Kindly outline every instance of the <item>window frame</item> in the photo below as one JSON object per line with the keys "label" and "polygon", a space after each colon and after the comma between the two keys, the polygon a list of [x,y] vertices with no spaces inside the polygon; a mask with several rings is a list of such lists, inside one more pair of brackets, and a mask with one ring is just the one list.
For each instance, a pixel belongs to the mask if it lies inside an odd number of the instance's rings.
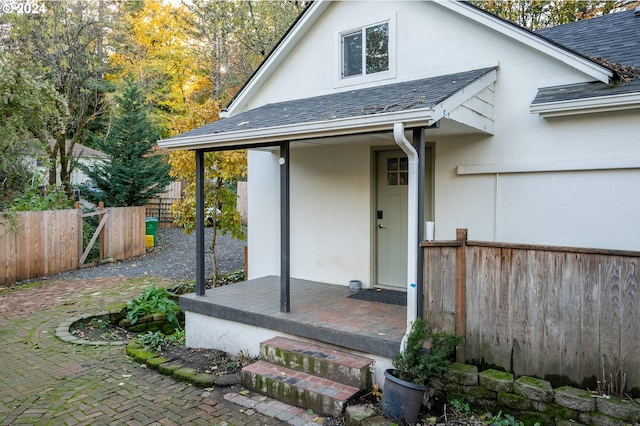
{"label": "window frame", "polygon": [[[336,62],[337,73],[336,74],[336,87],[353,85],[393,78],[396,78],[396,33],[395,16],[375,19],[369,19],[360,25],[355,25],[347,29],[342,29],[337,31]],[[388,24],[388,38],[387,42],[388,56],[388,70],[370,73],[366,73],[366,59],[367,55],[366,48],[366,35],[367,29],[373,28],[384,24]],[[361,34],[361,64],[362,70],[360,74],[347,76],[343,76],[345,60],[343,45],[343,41],[345,37],[356,35]]]}

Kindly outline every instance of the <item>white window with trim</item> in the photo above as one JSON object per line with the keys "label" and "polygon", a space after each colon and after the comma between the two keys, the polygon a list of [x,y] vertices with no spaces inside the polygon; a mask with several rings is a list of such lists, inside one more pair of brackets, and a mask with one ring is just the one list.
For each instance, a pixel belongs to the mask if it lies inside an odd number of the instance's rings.
{"label": "white window with trim", "polygon": [[340,32],[340,83],[345,84],[356,83],[383,78],[388,78],[394,70],[395,53],[394,48],[394,29],[393,20],[386,20],[349,30]]}

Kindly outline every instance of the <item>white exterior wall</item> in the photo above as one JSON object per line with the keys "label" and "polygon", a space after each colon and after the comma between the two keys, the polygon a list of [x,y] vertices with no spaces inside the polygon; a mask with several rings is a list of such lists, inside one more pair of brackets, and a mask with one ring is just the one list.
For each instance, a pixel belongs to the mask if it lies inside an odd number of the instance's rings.
{"label": "white exterior wall", "polygon": [[[640,217],[637,213],[640,203],[640,192],[636,190],[640,184],[640,147],[634,129],[638,113],[630,111],[607,114],[592,114],[579,117],[544,119],[531,115],[538,126],[522,126],[522,131],[515,137],[504,136],[500,129],[505,124],[496,119],[496,136],[488,138],[467,137],[463,138],[449,137],[436,142],[436,238],[441,239],[455,238],[455,228],[469,228],[469,239],[628,250],[640,250]],[[456,175],[456,167],[487,165],[488,170],[556,168],[551,171],[516,173],[497,173]],[[615,169],[616,164],[629,163],[637,162],[636,169]],[[612,168],[601,170],[574,170],[600,165]]]}
{"label": "white exterior wall", "polygon": [[[565,64],[452,12],[433,2],[337,2],[332,5],[251,99],[248,108],[274,102],[366,87],[362,85],[342,86],[338,83],[339,63],[338,32],[388,16],[395,21],[397,55],[395,65],[396,78],[367,84],[374,85],[499,65],[495,91],[495,135],[441,135],[427,131],[427,140],[435,142],[434,204],[437,239],[454,239],[456,228],[469,228],[469,239],[585,247],[640,250],[640,220],[637,212],[640,206],[640,144],[637,134],[637,111],[545,119],[528,111],[539,87],[595,80]],[[346,285],[350,279],[361,279],[366,287],[371,284],[372,252],[371,145],[358,141],[351,145],[292,147],[291,204],[292,277]],[[279,168],[276,154],[260,151],[249,154],[249,278],[279,274]],[[615,161],[622,159],[637,159],[639,168],[628,170],[571,171],[457,175],[457,167],[496,166],[496,170],[510,166],[559,164],[569,162]]]}
{"label": "white exterior wall", "polygon": [[[292,147],[290,156],[291,162],[290,190],[291,206],[291,276],[298,278],[347,285],[351,279],[361,280],[365,287],[370,285],[371,263],[371,143],[341,145]],[[249,279],[267,275],[279,275],[280,235],[279,214],[279,177],[278,152],[271,153],[251,151],[249,155],[249,261]]]}

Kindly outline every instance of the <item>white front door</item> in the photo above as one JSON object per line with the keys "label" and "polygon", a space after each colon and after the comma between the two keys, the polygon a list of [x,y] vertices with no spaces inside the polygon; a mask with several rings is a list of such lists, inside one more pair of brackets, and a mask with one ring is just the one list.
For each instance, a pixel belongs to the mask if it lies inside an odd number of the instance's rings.
{"label": "white front door", "polygon": [[400,150],[394,151],[383,151],[377,153],[377,200],[375,213],[376,217],[377,249],[377,286],[406,288],[407,272],[407,212],[408,180],[408,160],[405,154]]}

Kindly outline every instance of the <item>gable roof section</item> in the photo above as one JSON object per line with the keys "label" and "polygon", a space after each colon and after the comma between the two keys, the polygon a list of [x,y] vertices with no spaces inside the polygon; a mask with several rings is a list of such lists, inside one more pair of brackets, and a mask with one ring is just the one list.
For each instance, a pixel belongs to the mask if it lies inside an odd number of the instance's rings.
{"label": "gable roof section", "polygon": [[484,10],[463,1],[444,1],[432,3],[448,9],[477,23],[485,26],[529,47],[552,57],[604,83],[609,83],[615,74],[612,70],[558,43],[540,36],[535,33],[494,15]]}
{"label": "gable roof section", "polygon": [[[537,31],[541,36],[563,44],[580,53],[591,57],[604,59],[613,63],[631,67],[640,67],[640,15],[638,11],[629,10]],[[620,81],[612,84],[592,83],[544,88],[540,89],[530,108],[532,113],[537,113],[544,117],[549,117],[640,108],[640,79],[637,77],[628,81]]]}
{"label": "gable roof section", "polygon": [[596,58],[604,58],[611,62],[640,68],[640,13],[633,10],[628,10],[558,26],[542,29],[535,32],[537,34],[561,44],[581,54]]}
{"label": "gable roof section", "polygon": [[[265,105],[215,122],[170,139],[159,141],[161,147],[176,149],[210,148],[270,143],[285,140],[298,140],[330,136],[335,136],[393,129],[393,123],[402,121],[407,126],[416,125],[429,126],[446,117],[457,108],[494,83],[496,79],[496,68],[485,68],[470,71],[350,91]],[[487,117],[491,122],[493,117]]]}
{"label": "gable roof section", "polygon": [[[581,55],[551,41],[463,1],[446,0],[432,3],[443,7],[502,33],[537,50],[552,56],[571,66],[584,72],[601,82],[609,82],[613,75],[611,70]],[[278,65],[285,58],[307,31],[311,28],[332,2],[327,0],[316,0],[307,7],[274,49],[229,104],[220,117],[231,116],[245,108],[247,101],[260,87],[263,81],[268,78]]]}

